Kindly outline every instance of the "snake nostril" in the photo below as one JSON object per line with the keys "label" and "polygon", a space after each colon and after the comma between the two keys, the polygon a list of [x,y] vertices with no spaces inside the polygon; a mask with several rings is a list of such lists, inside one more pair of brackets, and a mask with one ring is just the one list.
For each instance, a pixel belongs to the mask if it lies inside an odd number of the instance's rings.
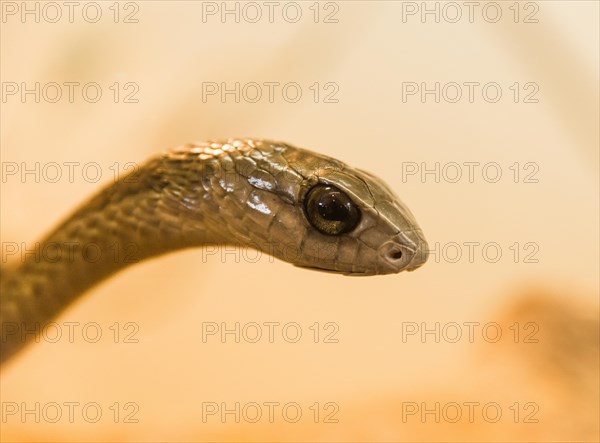
{"label": "snake nostril", "polygon": [[401,250],[392,250],[389,255],[392,260],[399,260],[402,258],[403,254]]}

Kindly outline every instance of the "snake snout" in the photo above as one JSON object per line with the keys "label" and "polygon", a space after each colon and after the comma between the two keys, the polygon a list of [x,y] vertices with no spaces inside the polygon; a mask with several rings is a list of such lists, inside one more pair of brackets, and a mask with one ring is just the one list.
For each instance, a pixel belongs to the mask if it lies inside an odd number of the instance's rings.
{"label": "snake snout", "polygon": [[417,247],[414,253],[410,263],[406,269],[408,271],[412,271],[418,268],[424,264],[427,260],[429,256],[429,249],[428,244],[421,230],[419,229],[410,232],[406,234]]}
{"label": "snake snout", "polygon": [[419,246],[412,259],[409,265],[406,269],[408,271],[413,271],[418,268],[422,266],[427,261],[429,254],[428,243],[424,242],[419,244]]}
{"label": "snake snout", "polygon": [[403,233],[396,238],[387,242],[380,248],[379,252],[382,259],[397,272],[404,270],[412,271],[423,265],[427,260],[429,253],[428,245],[420,229]]}

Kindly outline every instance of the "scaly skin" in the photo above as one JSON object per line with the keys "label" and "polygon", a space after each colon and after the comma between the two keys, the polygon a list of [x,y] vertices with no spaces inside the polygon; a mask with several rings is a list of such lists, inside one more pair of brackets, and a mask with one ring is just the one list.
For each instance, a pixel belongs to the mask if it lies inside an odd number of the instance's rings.
{"label": "scaly skin", "polygon": [[[427,260],[427,244],[411,213],[383,182],[370,174],[350,167],[337,160],[283,143],[265,140],[232,139],[222,142],[208,142],[182,146],[150,160],[136,171],[105,188],[81,207],[39,243],[39,254],[29,254],[21,265],[11,272],[3,270],[0,299],[1,334],[1,362],[6,361],[35,336],[27,331],[39,331],[75,299],[95,284],[133,263],[180,249],[211,244],[223,244],[251,247],[298,266],[352,275],[386,274],[415,269]],[[362,213],[359,224],[349,233],[334,236],[321,234],[308,222],[304,209],[304,196],[317,182],[335,185],[349,196]]]}

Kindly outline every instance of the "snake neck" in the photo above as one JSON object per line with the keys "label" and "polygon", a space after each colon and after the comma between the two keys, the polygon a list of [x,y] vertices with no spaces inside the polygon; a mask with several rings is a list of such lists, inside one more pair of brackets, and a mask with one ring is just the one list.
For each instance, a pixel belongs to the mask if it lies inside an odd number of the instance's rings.
{"label": "snake neck", "polygon": [[[200,220],[190,217],[177,177],[171,177],[172,164],[163,156],[152,160],[138,170],[109,185],[83,205],[42,240],[27,246],[16,266],[3,267],[0,276],[0,331],[1,335],[0,362],[5,360],[21,348],[36,335],[31,331],[39,331],[74,300],[91,287],[115,273],[143,260],[187,247],[193,247],[205,243],[209,237]],[[202,198],[207,191],[195,188],[194,198]]]}

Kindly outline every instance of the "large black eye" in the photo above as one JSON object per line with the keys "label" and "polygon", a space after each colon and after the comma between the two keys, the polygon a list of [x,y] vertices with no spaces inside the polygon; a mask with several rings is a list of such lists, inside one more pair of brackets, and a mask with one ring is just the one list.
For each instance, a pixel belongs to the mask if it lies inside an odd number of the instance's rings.
{"label": "large black eye", "polygon": [[336,235],[352,231],[356,226],[360,219],[360,211],[353,202],[344,192],[333,186],[320,184],[313,187],[306,196],[305,201],[305,209],[307,217],[312,226],[324,234],[329,235]]}

